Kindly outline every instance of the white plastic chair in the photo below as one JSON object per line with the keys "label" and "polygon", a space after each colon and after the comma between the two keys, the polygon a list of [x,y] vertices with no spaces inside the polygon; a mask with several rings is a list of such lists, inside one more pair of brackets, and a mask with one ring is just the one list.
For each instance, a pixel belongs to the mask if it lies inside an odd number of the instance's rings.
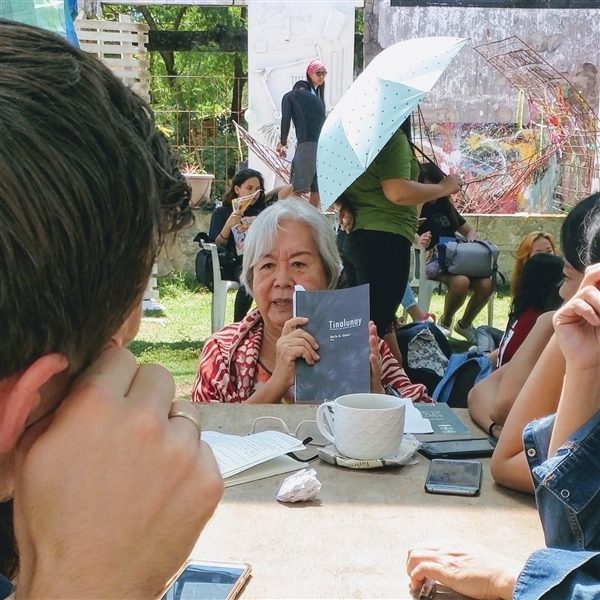
{"label": "white plastic chair", "polygon": [[225,316],[228,292],[230,290],[237,290],[240,286],[238,282],[221,279],[221,274],[217,248],[216,244],[203,242],[202,243],[203,248],[210,250],[211,254],[214,284],[211,307],[211,331],[214,333],[222,329],[225,323]]}
{"label": "white plastic chair", "polygon": [[[426,274],[426,261],[425,256],[426,252],[422,247],[415,245],[413,247],[415,255],[413,280],[410,283],[411,287],[416,287],[418,291],[417,296],[417,304],[419,308],[424,314],[428,313],[433,292],[436,288],[446,292],[449,288],[443,283],[436,281],[427,279]],[[493,327],[494,307],[494,295],[493,293],[488,301],[488,325]]]}

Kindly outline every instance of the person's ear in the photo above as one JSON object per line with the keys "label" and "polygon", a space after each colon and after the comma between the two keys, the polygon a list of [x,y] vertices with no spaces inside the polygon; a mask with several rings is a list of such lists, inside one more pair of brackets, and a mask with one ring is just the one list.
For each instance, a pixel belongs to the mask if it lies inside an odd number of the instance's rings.
{"label": "person's ear", "polygon": [[41,403],[41,389],[52,377],[65,370],[68,365],[68,360],[62,355],[53,352],[38,359],[23,371],[0,382],[0,453],[11,452],[25,428],[28,419]]}
{"label": "person's ear", "polygon": [[138,332],[140,327],[142,316],[142,302],[140,301],[126,319],[117,332],[112,337],[107,346],[111,346],[126,347],[134,339]]}

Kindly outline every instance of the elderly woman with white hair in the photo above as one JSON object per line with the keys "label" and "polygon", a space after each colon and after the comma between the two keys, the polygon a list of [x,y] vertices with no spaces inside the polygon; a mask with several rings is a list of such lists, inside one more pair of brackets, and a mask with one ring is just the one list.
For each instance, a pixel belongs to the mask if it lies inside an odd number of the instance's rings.
{"label": "elderly woman with white hair", "polygon": [[[296,360],[301,358],[311,365],[318,361],[318,345],[313,337],[301,328],[309,319],[293,316],[292,299],[295,285],[301,285],[308,290],[335,289],[340,271],[340,261],[332,228],[324,216],[307,202],[297,199],[290,199],[267,208],[254,221],[245,240],[242,282],[258,306],[240,322],[228,325],[208,339],[203,349],[192,395],[193,402],[293,403],[293,386]],[[412,384],[386,344],[376,336],[376,328],[370,323],[371,371],[371,388],[373,392],[393,391],[414,401],[431,401],[424,386]]]}

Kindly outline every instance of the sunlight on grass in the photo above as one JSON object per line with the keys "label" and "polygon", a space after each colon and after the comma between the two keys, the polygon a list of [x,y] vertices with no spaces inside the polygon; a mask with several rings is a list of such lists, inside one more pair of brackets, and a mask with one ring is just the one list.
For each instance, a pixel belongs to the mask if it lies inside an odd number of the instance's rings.
{"label": "sunlight on grass", "polygon": [[[179,276],[159,281],[160,302],[165,308],[165,313],[157,318],[144,318],[137,337],[130,346],[130,350],[136,355],[140,363],[159,363],[171,371],[175,379],[178,398],[189,399],[194,381],[200,354],[205,340],[211,335],[211,293],[188,278]],[[494,303],[494,325],[503,330],[507,324],[510,300],[508,296],[497,296]],[[460,335],[450,339],[453,350],[459,352],[467,350],[470,345]],[[432,298],[431,309],[438,317],[442,314],[444,297],[435,293]],[[226,318],[226,323],[232,323],[235,291],[230,291],[228,299]],[[475,326],[487,324],[487,306],[475,321]]]}

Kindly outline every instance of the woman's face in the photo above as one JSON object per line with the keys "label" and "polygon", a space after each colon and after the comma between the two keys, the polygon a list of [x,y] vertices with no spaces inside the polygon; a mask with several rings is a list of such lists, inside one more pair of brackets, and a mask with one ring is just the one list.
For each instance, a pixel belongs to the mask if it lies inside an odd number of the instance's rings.
{"label": "woman's face", "polygon": [[[257,177],[251,177],[238,186],[234,186],[234,190],[238,198],[244,197],[249,195],[254,194],[261,189],[260,182]],[[254,198],[252,199],[251,204],[254,204],[260,195],[261,194],[256,194]]]}
{"label": "woman's face", "polygon": [[315,89],[319,87],[324,83],[327,73],[327,71],[323,69],[323,70],[320,69],[308,76],[312,84]]}
{"label": "woman's face", "polygon": [[554,254],[554,250],[549,240],[543,237],[540,237],[533,242],[530,253],[529,254],[529,258],[536,254]]}
{"label": "woman's face", "polygon": [[281,329],[287,320],[293,317],[292,299],[295,285],[301,285],[308,290],[325,290],[327,286],[326,277],[319,251],[310,227],[306,224],[292,221],[284,223],[272,252],[257,262],[253,268],[253,295],[266,325]]}
{"label": "woman's face", "polygon": [[584,275],[577,270],[565,260],[563,270],[564,280],[559,291],[561,298],[566,301],[572,298],[578,290],[583,279]]}

